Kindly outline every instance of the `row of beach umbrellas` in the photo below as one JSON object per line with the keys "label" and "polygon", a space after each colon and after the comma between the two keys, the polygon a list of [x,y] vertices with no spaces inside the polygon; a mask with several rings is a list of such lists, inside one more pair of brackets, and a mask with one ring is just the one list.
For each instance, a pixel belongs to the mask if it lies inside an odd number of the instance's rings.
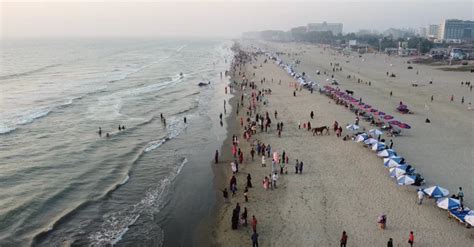
{"label": "row of beach umbrellas", "polygon": [[[369,134],[365,133],[361,133],[355,137],[355,142],[361,142],[369,146],[372,150],[377,152],[376,155],[381,158],[383,158],[383,165],[389,169],[389,176],[396,179],[396,183],[399,185],[412,185],[416,183],[417,176],[414,174],[416,170],[406,163],[403,157],[399,156],[398,155],[395,150],[387,148],[385,144],[371,137],[382,132],[375,129],[369,130]],[[461,202],[457,199],[448,197],[450,193],[448,189],[435,185],[421,190],[426,195],[437,200],[436,205],[441,208],[450,211],[450,213],[456,213],[461,207]],[[474,227],[474,210],[465,209],[466,212],[463,217],[463,220]]]}
{"label": "row of beach umbrellas", "polygon": [[405,123],[396,120],[392,120],[395,118],[391,115],[389,115],[384,112],[378,110],[374,108],[370,105],[364,103],[348,94],[347,93],[328,85],[327,84],[324,88],[324,89],[334,96],[341,100],[353,105],[361,110],[373,115],[376,116],[384,121],[387,121],[390,125],[399,127],[400,128],[405,129],[409,129],[412,127],[411,126]]}

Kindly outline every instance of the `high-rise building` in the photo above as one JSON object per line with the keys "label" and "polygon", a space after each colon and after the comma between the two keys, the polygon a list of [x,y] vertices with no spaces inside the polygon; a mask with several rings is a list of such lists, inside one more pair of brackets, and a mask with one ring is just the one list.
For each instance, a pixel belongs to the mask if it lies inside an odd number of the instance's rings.
{"label": "high-rise building", "polygon": [[443,21],[439,27],[439,33],[438,38],[444,40],[474,40],[474,21],[466,21],[454,19],[448,19]]}
{"label": "high-rise building", "polygon": [[341,23],[330,23],[325,22],[321,23],[309,23],[307,26],[307,30],[308,32],[315,31],[321,32],[322,31],[331,31],[333,35],[337,35],[342,33],[343,28],[343,24]]}

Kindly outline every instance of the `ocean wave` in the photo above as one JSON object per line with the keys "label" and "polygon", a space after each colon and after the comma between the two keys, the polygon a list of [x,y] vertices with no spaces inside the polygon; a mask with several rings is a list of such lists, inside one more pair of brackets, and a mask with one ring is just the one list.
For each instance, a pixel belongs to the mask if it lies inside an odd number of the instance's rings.
{"label": "ocean wave", "polygon": [[155,212],[159,211],[164,197],[167,193],[172,183],[176,177],[181,171],[185,164],[189,161],[184,157],[180,162],[167,177],[162,180],[155,186],[147,190],[143,198],[137,203],[126,209],[104,216],[105,219],[98,231],[91,233],[88,237],[91,246],[96,246],[113,245],[119,242],[129,229],[129,226],[135,223],[143,214]]}
{"label": "ocean wave", "polygon": [[128,174],[124,179],[125,180],[121,180],[123,181],[119,183],[119,185],[123,185],[127,183],[130,177],[129,176]]}
{"label": "ocean wave", "polygon": [[6,134],[12,132],[16,130],[17,129],[13,127],[9,127],[4,125],[0,123],[0,134]]}
{"label": "ocean wave", "polygon": [[32,70],[19,73],[18,73],[7,75],[0,76],[0,80],[4,80],[13,78],[18,77],[26,76],[29,75],[46,70],[47,69],[59,66],[62,64],[51,64],[53,65],[49,65]]}
{"label": "ocean wave", "polygon": [[27,115],[20,118],[19,119],[16,124],[21,125],[23,125],[31,123],[37,119],[44,117],[51,113],[53,111],[50,109],[41,109],[34,111]]}
{"label": "ocean wave", "polygon": [[164,143],[166,142],[166,138],[163,139],[150,142],[144,150],[144,152],[149,152],[159,147]]}
{"label": "ocean wave", "polygon": [[172,86],[181,81],[181,79],[178,75],[168,80],[163,82],[137,87],[129,88],[111,93],[98,98],[98,104],[89,106],[90,115],[100,119],[114,119],[122,114],[120,112],[122,107],[123,99],[132,96],[136,96],[152,92],[159,91],[168,87]]}
{"label": "ocean wave", "polygon": [[175,50],[177,51],[175,52],[179,52],[186,47],[187,47],[187,45],[183,45],[181,46]]}
{"label": "ocean wave", "polygon": [[[47,116],[55,110],[64,108],[69,106],[73,104],[75,100],[80,99],[84,96],[79,96],[81,97],[70,98],[63,102],[52,106],[42,108],[34,109],[22,116],[19,116],[14,119],[12,125],[26,125],[32,123],[36,120]],[[9,126],[6,123],[2,124],[4,127],[0,129],[4,129],[11,130],[7,132],[7,133],[12,131],[16,129],[15,127]],[[3,134],[2,130],[1,132],[0,130],[0,134]]]}

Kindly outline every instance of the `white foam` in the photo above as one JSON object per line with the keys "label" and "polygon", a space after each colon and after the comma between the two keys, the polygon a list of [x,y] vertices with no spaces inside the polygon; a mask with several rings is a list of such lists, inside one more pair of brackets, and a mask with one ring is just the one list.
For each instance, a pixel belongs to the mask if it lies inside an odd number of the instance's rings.
{"label": "white foam", "polygon": [[147,147],[145,148],[144,152],[149,152],[159,147],[164,143],[165,143],[166,139],[162,139],[160,140],[154,141],[149,143]]}
{"label": "white foam", "polygon": [[129,226],[133,224],[145,213],[149,214],[159,212],[162,200],[168,190],[170,185],[181,171],[184,166],[188,161],[185,157],[180,164],[174,168],[172,172],[165,178],[159,182],[157,186],[150,188],[145,194],[141,201],[127,209],[123,210],[104,216],[104,220],[99,231],[90,234],[88,238],[91,242],[90,246],[102,246],[110,244],[114,245],[122,239],[125,233],[129,230]]}
{"label": "white foam", "polygon": [[41,109],[39,110],[33,111],[33,112],[27,115],[20,117],[17,122],[18,125],[23,125],[31,123],[37,119],[47,116],[51,111],[50,109]]}
{"label": "white foam", "polygon": [[4,134],[9,133],[15,130],[17,129],[13,127],[10,127],[5,124],[0,123],[0,134]]}
{"label": "white foam", "polygon": [[128,182],[129,178],[129,175],[127,175],[124,179],[119,185],[122,185]]}

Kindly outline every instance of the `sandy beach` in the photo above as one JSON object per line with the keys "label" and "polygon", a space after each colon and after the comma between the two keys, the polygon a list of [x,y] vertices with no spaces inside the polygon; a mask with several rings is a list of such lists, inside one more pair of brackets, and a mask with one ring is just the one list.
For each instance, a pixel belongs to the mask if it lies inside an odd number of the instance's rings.
{"label": "sandy beach", "polygon": [[[343,126],[354,122],[354,114],[325,96],[315,92],[311,94],[308,90],[297,91],[295,98],[289,84],[296,81],[272,61],[264,63],[265,56],[258,56],[258,61],[246,65],[243,70],[248,79],[257,83],[259,89],[272,89],[268,105],[258,104],[257,113],[269,113],[272,119],[272,126],[268,133],[258,131],[250,138],[272,146],[272,151],[289,155],[288,174],[280,175],[275,190],[265,190],[262,186],[262,179],[271,173],[271,159],[267,158],[267,167],[262,167],[259,155],[252,161],[250,157],[250,143],[242,138],[243,130],[239,123],[241,117],[247,118],[243,107],[238,115],[229,117],[229,136],[221,151],[220,162],[216,165],[216,189],[227,187],[232,173],[230,166],[232,160],[230,136],[239,135],[240,147],[244,154],[244,161],[237,174],[237,194],[227,203],[223,203],[222,192],[217,191],[220,199],[212,234],[213,246],[251,246],[251,226],[241,226],[236,230],[231,229],[232,211],[239,202],[242,210],[247,207],[249,221],[254,214],[258,221],[259,246],[338,246],[342,231],[346,231],[348,235],[348,246],[385,246],[389,238],[393,238],[395,246],[408,246],[408,236],[411,230],[415,235],[415,246],[470,246],[474,244],[474,232],[449,217],[446,211],[436,207],[434,200],[426,198],[422,205],[417,205],[416,186],[397,186],[380,159],[373,152],[359,144],[337,138],[332,130],[330,135],[314,136],[308,130],[298,129],[298,123],[311,122],[312,127],[329,126],[336,120]],[[472,101],[472,94],[466,86],[461,86],[460,82],[469,80],[471,74],[464,72],[445,72],[428,66],[414,65],[414,70],[407,70],[406,58],[398,58],[369,54],[351,57],[343,57],[330,50],[310,45],[294,43],[244,43],[243,50],[251,50],[254,45],[271,52],[293,53],[281,57],[287,64],[298,58],[302,62],[295,68],[300,72],[305,72],[312,79],[326,85],[327,74],[316,75],[316,70],[333,74],[330,63],[339,63],[344,71],[334,73],[342,88],[355,91],[354,97],[359,98],[398,119],[411,125],[412,129],[404,131],[400,137],[393,138],[394,148],[426,178],[426,186],[437,184],[450,190],[451,194],[457,193],[457,187],[462,186],[465,192],[465,203],[467,207],[474,207],[473,154],[473,112],[467,110],[467,103]],[[394,111],[399,101],[403,101],[415,114],[402,115]],[[248,192],[249,202],[244,202],[243,192],[247,175],[251,173],[253,186]],[[377,223],[377,215],[387,214],[387,229],[381,230]],[[305,162],[303,174],[295,174],[295,159]],[[285,123],[279,138],[276,129],[276,121]],[[230,103],[233,107],[242,92],[237,91]],[[244,92],[246,107],[251,90],[247,88]],[[385,72],[396,73],[396,78],[387,78]],[[370,129],[369,123],[361,121],[361,127]],[[364,81],[371,81],[371,85],[356,82],[358,78]],[[450,103],[449,96],[455,94],[455,101]],[[415,88],[410,85],[415,81],[421,86]],[[461,96],[465,96],[465,104],[460,103]],[[431,124],[424,123],[426,118],[432,120]],[[343,136],[351,133],[344,128]],[[278,110],[278,120],[272,115]],[[314,111],[314,119],[310,118],[310,111]],[[239,84],[242,78],[234,78]],[[436,99],[430,102],[431,94]],[[353,79],[346,79],[350,73]],[[265,77],[265,83],[259,83]]]}

